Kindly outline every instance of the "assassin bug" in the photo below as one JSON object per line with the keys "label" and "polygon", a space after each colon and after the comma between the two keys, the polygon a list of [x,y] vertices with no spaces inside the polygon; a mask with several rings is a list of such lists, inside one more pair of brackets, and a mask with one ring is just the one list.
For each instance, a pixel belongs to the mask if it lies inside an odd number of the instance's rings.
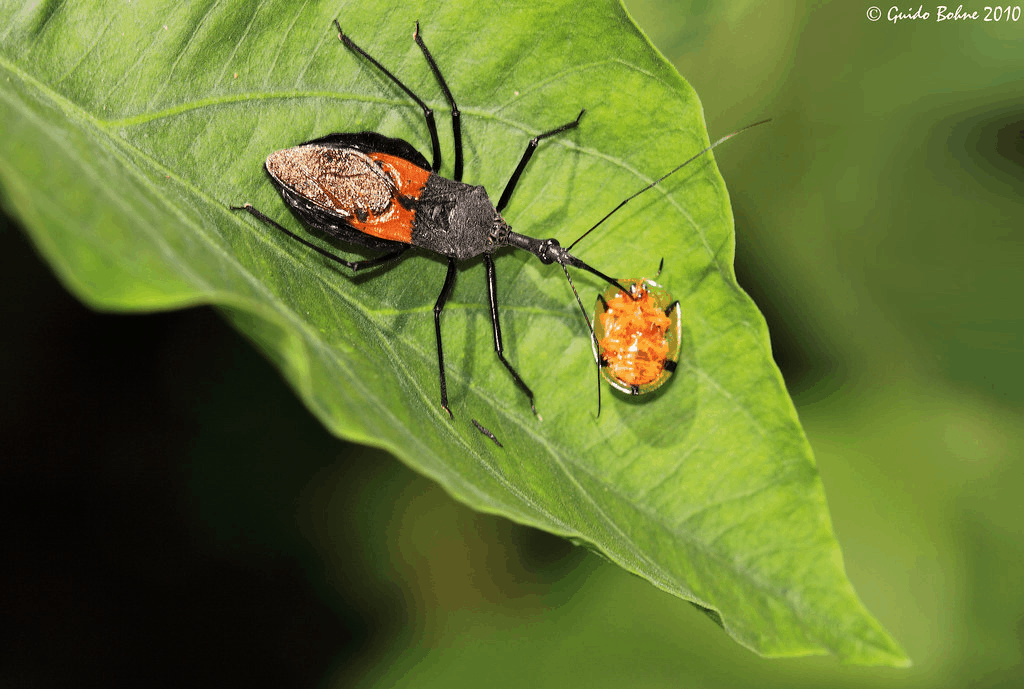
{"label": "assassin bug", "polygon": [[654,391],[667,381],[676,368],[679,356],[682,336],[680,301],[673,299],[667,290],[650,279],[622,280],[629,288],[629,294],[612,287],[596,298],[593,341],[595,355],[605,380],[616,389],[631,395],[639,395]]}
{"label": "assassin bug", "polygon": [[376,257],[359,261],[347,261],[299,237],[248,204],[230,208],[245,211],[328,258],[355,271],[397,260],[413,246],[447,257],[447,274],[434,307],[434,317],[442,408],[452,417],[448,402],[440,317],[452,291],[459,262],[481,255],[485,264],[495,352],[537,413],[533,393],[504,355],[498,311],[494,251],[505,246],[526,250],[546,264],[559,263],[568,276],[567,266],[584,270],[625,291],[624,285],[575,257],[555,239],[537,239],[513,232],[501,215],[539,141],[577,127],[584,111],[575,120],[532,138],[495,207],[482,187],[462,183],[463,159],[460,113],[452,94],[420,34],[418,21],[414,37],[451,108],[455,155],[453,179],[440,177],[441,153],[433,111],[401,81],[349,38],[335,19],[334,24],[344,45],[367,60],[402,90],[422,109],[432,144],[431,164],[406,141],[371,132],[331,134],[269,155],[264,167],[286,204],[307,226],[348,243],[386,252]]}

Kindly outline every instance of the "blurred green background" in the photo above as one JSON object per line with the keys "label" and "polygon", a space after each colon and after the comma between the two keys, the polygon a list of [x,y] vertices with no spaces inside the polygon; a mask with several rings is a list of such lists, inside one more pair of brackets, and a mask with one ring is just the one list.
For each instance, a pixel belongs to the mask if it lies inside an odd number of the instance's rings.
{"label": "blurred green background", "polygon": [[737,212],[738,277],[768,318],[776,355],[817,457],[850,577],[864,601],[916,662],[912,669],[843,667],[830,658],[763,660],[738,646],[700,612],[559,539],[463,508],[387,455],[335,441],[301,408],[270,366],[208,309],[143,317],[89,313],[62,290],[20,233],[6,225],[0,235],[0,267],[5,281],[0,367],[4,460],[0,483],[4,538],[0,686],[110,685],[143,679],[148,685],[391,687],[1018,687],[1024,685],[1024,364],[1024,17],[1016,23],[955,22],[917,21],[869,21],[865,3],[634,2],[627,4],[641,28],[701,94],[712,139],[765,116],[774,120],[715,151]]}

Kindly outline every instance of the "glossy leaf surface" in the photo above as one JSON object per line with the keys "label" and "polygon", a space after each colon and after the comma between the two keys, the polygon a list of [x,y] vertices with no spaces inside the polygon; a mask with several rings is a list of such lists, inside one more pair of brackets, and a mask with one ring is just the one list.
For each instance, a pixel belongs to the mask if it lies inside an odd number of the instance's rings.
{"label": "glossy leaf surface", "polygon": [[[709,155],[631,204],[578,246],[577,255],[608,274],[647,278],[665,257],[662,283],[682,302],[683,350],[673,381],[640,402],[606,391],[603,414],[595,420],[595,375],[588,334],[560,270],[507,250],[496,255],[504,337],[509,358],[537,394],[539,421],[494,354],[482,264],[466,263],[443,319],[452,420],[440,409],[432,309],[444,275],[444,262],[424,253],[354,279],[300,245],[227,206],[250,202],[290,228],[298,228],[260,169],[267,153],[334,131],[376,131],[401,138],[430,153],[421,111],[368,64],[343,48],[330,24],[335,15],[356,40],[437,109],[447,172],[452,164],[448,108],[410,35],[416,18],[462,109],[467,182],[482,184],[496,199],[530,138],[587,110],[580,129],[542,144],[504,214],[516,231],[569,243],[625,197],[708,144],[701,108],[691,88],[651,47],[616,3],[504,3],[500,13],[476,3],[324,4],[130,3],[44,4],[0,3],[0,182],[6,207],[21,221],[63,282],[82,300],[99,309],[139,311],[212,303],[274,360],[310,409],[338,436],[385,448],[468,504],[587,544],[631,572],[710,611],[738,642],[771,657],[830,652],[851,663],[902,664],[905,656],[860,604],[845,576],[812,455],[772,358],[764,320],[733,276],[734,234],[726,188]],[[604,286],[582,273],[574,278],[587,305]],[[475,417],[505,445],[500,450],[470,424]]]}

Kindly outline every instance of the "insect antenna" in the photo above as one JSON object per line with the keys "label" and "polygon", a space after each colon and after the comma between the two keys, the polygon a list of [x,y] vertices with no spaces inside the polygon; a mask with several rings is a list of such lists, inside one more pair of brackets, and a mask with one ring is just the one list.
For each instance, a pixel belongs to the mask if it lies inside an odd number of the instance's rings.
{"label": "insect antenna", "polygon": [[600,348],[592,323],[580,298],[566,266],[563,263],[561,266],[581,311],[588,326],[588,330],[592,340],[596,363],[597,385],[598,398],[597,417],[599,418],[601,411],[601,369],[599,356]]}
{"label": "insect antenna", "polygon": [[746,126],[722,137],[654,181],[625,199],[621,202],[576,240],[568,246],[566,250],[572,250],[572,248],[615,213],[630,201],[646,191],[656,186],[673,174],[706,153],[710,151],[722,143],[742,132],[770,121],[770,118]]}

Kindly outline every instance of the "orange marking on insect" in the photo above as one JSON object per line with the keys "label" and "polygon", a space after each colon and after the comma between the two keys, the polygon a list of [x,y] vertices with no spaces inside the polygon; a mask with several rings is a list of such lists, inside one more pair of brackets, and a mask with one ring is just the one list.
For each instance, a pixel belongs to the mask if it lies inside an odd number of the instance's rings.
{"label": "orange marking on insect", "polygon": [[275,180],[309,202],[344,220],[352,228],[371,236],[410,244],[415,211],[409,201],[419,197],[431,172],[397,156],[379,153],[366,154],[358,150],[317,144],[307,144],[275,152],[267,157],[266,168]]}
{"label": "orange marking on insect", "polygon": [[[411,243],[412,231],[415,209],[402,205],[402,200],[393,197],[386,210],[380,214],[369,213],[365,221],[353,216],[348,223],[355,229],[366,234],[384,239],[405,243]],[[399,157],[378,153],[372,153],[367,156],[377,163],[385,175],[391,179],[399,195],[404,199],[418,199],[431,172]]]}
{"label": "orange marking on insect", "polygon": [[608,290],[598,299],[595,320],[595,331],[603,375],[613,387],[631,394],[642,394],[660,387],[670,376],[678,359],[681,337],[680,308],[678,302],[672,302],[670,294],[651,280],[622,280],[634,292],[632,297],[613,287]]}

